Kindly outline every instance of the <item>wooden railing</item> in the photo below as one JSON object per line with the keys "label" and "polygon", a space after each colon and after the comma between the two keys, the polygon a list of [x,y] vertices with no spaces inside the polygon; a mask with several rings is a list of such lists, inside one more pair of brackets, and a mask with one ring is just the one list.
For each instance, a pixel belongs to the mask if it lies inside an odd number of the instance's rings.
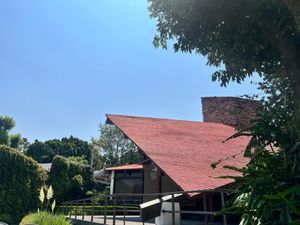
{"label": "wooden railing", "polygon": [[[208,219],[209,216],[214,216],[218,211],[207,211],[207,205],[206,194],[211,192],[218,193],[220,197],[222,206],[223,207],[225,203],[224,194],[228,193],[228,190],[224,189],[212,190],[208,189],[208,190],[181,191],[173,192],[157,193],[145,194],[121,193],[110,195],[96,195],[90,198],[75,200],[62,203],[59,208],[67,217],[74,219],[87,220],[86,216],[90,216],[89,221],[94,222],[95,215],[102,216],[103,220],[103,224],[107,224],[107,220],[108,216],[112,217],[112,225],[116,225],[116,216],[123,216],[123,224],[126,225],[126,217],[129,215],[135,215],[140,216],[142,212],[140,207],[141,199],[146,196],[151,196],[158,199],[162,200],[167,196],[172,205],[172,210],[165,210],[161,213],[172,213],[172,224],[175,225],[175,217],[176,213],[183,214],[187,214],[204,215],[204,224],[207,225],[209,224]],[[180,194],[185,195],[194,195],[201,194],[203,203],[203,211],[181,210],[175,210],[176,197]],[[227,220],[226,215],[222,215],[223,219],[222,220],[223,225],[227,225]]]}

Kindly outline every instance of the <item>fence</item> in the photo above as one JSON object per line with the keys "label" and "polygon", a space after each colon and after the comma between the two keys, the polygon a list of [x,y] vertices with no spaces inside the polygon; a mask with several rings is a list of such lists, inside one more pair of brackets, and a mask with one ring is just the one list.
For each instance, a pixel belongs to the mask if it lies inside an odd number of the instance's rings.
{"label": "fence", "polygon": [[[130,215],[138,215],[142,217],[143,211],[139,204],[138,200],[146,196],[150,196],[157,199],[160,203],[166,201],[171,202],[172,208],[171,210],[163,210],[162,213],[168,213],[172,214],[172,225],[175,225],[175,214],[191,214],[204,216],[203,224],[208,225],[209,223],[208,216],[214,216],[218,211],[208,211],[206,195],[209,193],[219,194],[221,204],[223,208],[225,203],[225,199],[224,195],[229,191],[224,189],[222,190],[205,190],[183,191],[160,193],[143,194],[121,193],[110,195],[97,195],[90,198],[83,199],[65,202],[60,205],[60,209],[69,218],[77,219],[94,222],[95,216],[102,216],[102,221],[97,220],[97,223],[108,224],[108,216],[112,217],[112,225],[116,225],[116,217],[122,217],[123,223],[125,225],[127,221],[126,218]],[[176,199],[179,195],[184,196],[201,194],[202,198],[203,210],[175,210]],[[227,220],[226,215],[222,215],[222,224],[227,225]]]}

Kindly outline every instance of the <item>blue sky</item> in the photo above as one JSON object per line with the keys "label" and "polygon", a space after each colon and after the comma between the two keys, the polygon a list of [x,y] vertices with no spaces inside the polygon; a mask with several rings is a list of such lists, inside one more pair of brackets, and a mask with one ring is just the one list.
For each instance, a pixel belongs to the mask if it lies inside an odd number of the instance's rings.
{"label": "blue sky", "polygon": [[105,114],[110,113],[193,120],[201,120],[200,96],[237,96],[257,93],[256,87],[248,82],[241,85],[233,84],[226,88],[221,88],[218,83],[211,82],[211,74],[217,69],[206,66],[206,60],[200,55],[174,53],[172,49],[167,50],[155,49],[152,44],[152,40],[155,33],[155,21],[149,18],[146,0],[25,0],[0,0],[0,87],[1,100],[0,115],[8,115],[14,117],[17,125],[13,132],[18,132],[31,141],[35,139],[44,140],[72,135],[88,140],[93,136],[98,136],[98,125],[105,122]]}

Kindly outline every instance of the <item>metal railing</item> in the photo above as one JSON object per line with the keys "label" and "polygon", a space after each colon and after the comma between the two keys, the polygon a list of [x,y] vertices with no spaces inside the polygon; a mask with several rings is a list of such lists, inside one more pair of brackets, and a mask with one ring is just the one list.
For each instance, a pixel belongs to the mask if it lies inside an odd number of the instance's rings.
{"label": "metal railing", "polygon": [[[162,213],[172,213],[172,224],[175,225],[175,216],[178,212],[179,215],[186,214],[203,215],[204,219],[203,224],[208,225],[209,223],[209,216],[214,216],[219,211],[208,211],[207,202],[207,193],[215,193],[219,194],[221,205],[223,207],[225,203],[224,193],[225,195],[230,190],[224,189],[215,190],[207,189],[205,190],[182,191],[158,193],[137,194],[129,193],[123,193],[95,195],[94,197],[65,202],[60,205],[60,210],[68,217],[72,219],[77,219],[95,222],[94,220],[95,216],[102,216],[102,224],[108,224],[108,216],[112,217],[112,225],[116,225],[116,216],[122,216],[123,224],[126,225],[126,217],[129,215],[134,215],[141,216],[142,211],[139,205],[141,199],[147,197],[156,198],[161,200],[165,196],[170,196],[168,202],[171,202],[172,210],[163,210]],[[194,195],[202,194],[203,210],[175,210],[176,197],[179,193],[190,197]],[[227,220],[226,215],[222,215],[222,224],[227,225]],[[87,216],[91,216],[88,219]]]}

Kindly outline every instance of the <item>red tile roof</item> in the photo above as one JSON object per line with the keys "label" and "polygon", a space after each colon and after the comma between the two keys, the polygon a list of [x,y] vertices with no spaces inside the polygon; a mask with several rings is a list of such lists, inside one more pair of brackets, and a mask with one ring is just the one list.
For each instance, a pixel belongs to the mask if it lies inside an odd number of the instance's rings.
{"label": "red tile roof", "polygon": [[128,164],[130,165],[125,165],[113,167],[106,168],[105,170],[107,171],[111,171],[126,170],[132,170],[143,169],[143,165],[139,164]]}
{"label": "red tile roof", "polygon": [[[224,169],[221,165],[231,165],[240,167],[245,166],[247,162],[240,153],[244,150],[249,140],[247,137],[240,137],[223,143],[223,141],[235,132],[234,128],[226,125],[214,123],[175,120],[113,115],[107,115],[107,122],[115,125],[130,139],[137,145],[142,152],[146,155],[167,175],[184,191],[202,189],[214,189],[229,184],[233,180],[214,178],[223,175],[239,175],[229,169]],[[210,164],[228,157],[229,158],[215,169],[212,169]],[[236,154],[236,158],[229,157]]]}

